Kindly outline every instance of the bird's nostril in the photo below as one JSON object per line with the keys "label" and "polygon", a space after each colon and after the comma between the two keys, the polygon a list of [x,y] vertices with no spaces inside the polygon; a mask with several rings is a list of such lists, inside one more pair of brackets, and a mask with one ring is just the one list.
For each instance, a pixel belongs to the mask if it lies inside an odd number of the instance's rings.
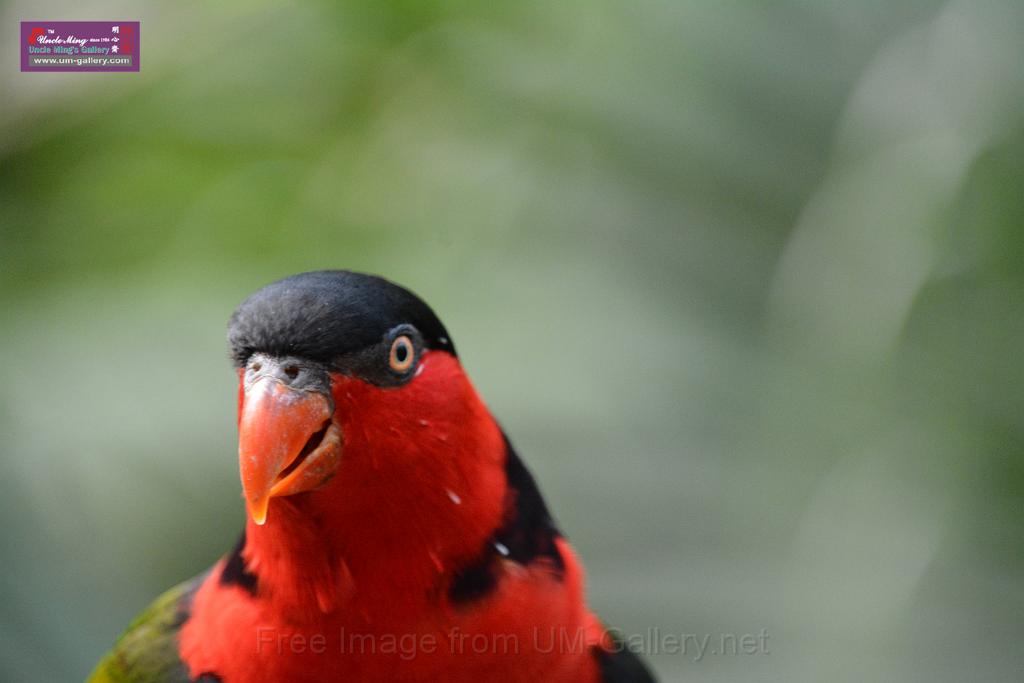
{"label": "bird's nostril", "polygon": [[299,372],[299,368],[295,365],[289,365],[284,368],[284,372],[286,376],[290,379],[294,379],[298,376]]}

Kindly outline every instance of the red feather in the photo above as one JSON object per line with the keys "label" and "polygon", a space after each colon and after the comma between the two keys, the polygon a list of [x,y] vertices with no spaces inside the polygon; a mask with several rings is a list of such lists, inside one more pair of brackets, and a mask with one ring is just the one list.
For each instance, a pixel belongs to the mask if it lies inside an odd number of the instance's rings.
{"label": "red feather", "polygon": [[569,545],[562,538],[556,542],[565,566],[560,576],[545,560],[523,565],[506,559],[495,590],[468,604],[450,604],[447,593],[453,570],[473,562],[506,513],[505,443],[500,429],[452,354],[426,351],[416,378],[400,388],[383,388],[343,375],[332,376],[332,391],[345,448],[336,476],[319,490],[271,500],[267,524],[259,527],[249,520],[243,554],[248,570],[259,577],[255,596],[238,586],[219,582],[223,561],[217,565],[196,595],[180,641],[181,654],[193,676],[215,670],[225,682],[448,681],[597,681],[598,671],[590,646],[608,646],[600,622],[584,607],[582,570]]}

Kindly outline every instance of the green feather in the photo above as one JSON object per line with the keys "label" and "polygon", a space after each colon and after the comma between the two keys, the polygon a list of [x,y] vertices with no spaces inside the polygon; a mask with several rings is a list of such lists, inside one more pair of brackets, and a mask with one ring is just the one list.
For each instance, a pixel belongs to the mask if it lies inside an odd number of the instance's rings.
{"label": "green feather", "polygon": [[132,621],[126,630],[119,638],[113,648],[98,664],[85,683],[187,683],[191,681],[186,668],[180,659],[178,649],[178,632],[188,617],[192,596],[206,576],[202,575],[168,590]]}

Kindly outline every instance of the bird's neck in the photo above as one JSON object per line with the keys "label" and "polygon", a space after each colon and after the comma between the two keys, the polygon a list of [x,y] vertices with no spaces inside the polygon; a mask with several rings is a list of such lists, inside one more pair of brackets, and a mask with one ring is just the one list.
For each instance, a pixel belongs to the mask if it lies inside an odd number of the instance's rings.
{"label": "bird's neck", "polygon": [[303,514],[296,506],[290,504],[277,506],[275,519],[261,527],[248,520],[240,552],[243,565],[255,599],[294,621],[310,621],[336,610],[353,591],[354,583],[345,561],[325,538],[315,519]]}

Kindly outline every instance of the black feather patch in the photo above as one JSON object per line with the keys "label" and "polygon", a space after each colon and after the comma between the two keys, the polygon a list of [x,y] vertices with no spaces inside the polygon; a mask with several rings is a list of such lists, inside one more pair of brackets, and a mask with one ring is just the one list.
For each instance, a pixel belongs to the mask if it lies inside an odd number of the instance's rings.
{"label": "black feather patch", "polygon": [[602,683],[655,683],[655,679],[636,654],[631,651],[619,641],[613,638],[616,648],[612,651],[607,651],[600,647],[593,647],[592,652],[598,663]]}
{"label": "black feather patch", "polygon": [[339,357],[379,343],[389,331],[402,324],[413,325],[422,336],[426,348],[443,350],[455,355],[454,346],[441,322],[425,303],[409,291],[380,277],[341,270],[330,270],[298,274],[270,284],[251,295],[237,308],[229,320],[228,337],[234,363],[240,368],[255,351],[277,356],[293,356],[327,364]]}
{"label": "black feather patch", "polygon": [[450,602],[454,604],[463,604],[479,600],[491,592],[496,586],[495,566],[496,559],[492,554],[488,553],[485,558],[459,571],[454,578],[449,588],[448,597]]}
{"label": "black feather patch", "polygon": [[507,486],[505,519],[501,527],[489,538],[477,559],[454,575],[448,591],[449,601],[455,604],[466,604],[483,598],[496,587],[502,559],[508,559],[523,565],[529,565],[545,559],[560,580],[566,566],[554,542],[561,536],[556,526],[534,479],[505,437],[506,452],[505,469]]}
{"label": "black feather patch", "polygon": [[499,553],[521,564],[530,564],[541,558],[547,558],[560,575],[564,570],[564,562],[554,542],[562,536],[554,522],[534,478],[505,437],[506,453],[505,469],[507,481],[506,522],[496,534],[494,546],[500,551],[499,543],[507,549],[509,553]]}
{"label": "black feather patch", "polygon": [[219,578],[219,583],[225,586],[236,585],[244,589],[251,595],[255,596],[258,585],[257,577],[246,569],[242,553],[247,540],[244,529],[234,548],[228,557]]}

